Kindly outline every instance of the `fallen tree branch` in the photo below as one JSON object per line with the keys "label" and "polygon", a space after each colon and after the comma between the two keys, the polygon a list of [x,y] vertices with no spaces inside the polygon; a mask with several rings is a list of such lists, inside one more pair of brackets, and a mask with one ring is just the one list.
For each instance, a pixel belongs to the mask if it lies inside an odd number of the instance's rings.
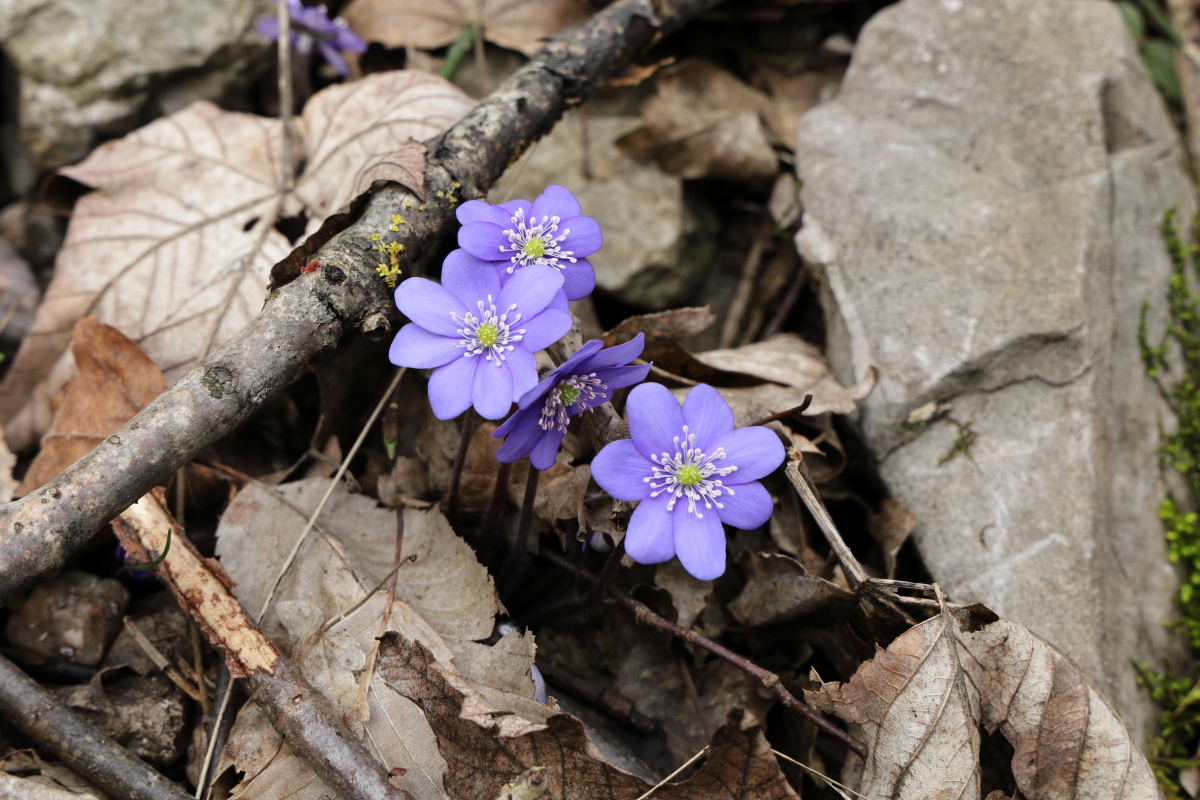
{"label": "fallen tree branch", "polygon": [[253,699],[267,712],[273,726],[297,754],[328,784],[350,800],[412,800],[409,794],[390,782],[387,768],[376,761],[357,738],[345,728],[332,704],[309,684],[300,672],[254,623],[231,591],[231,583],[217,562],[201,558],[167,512],[156,489],[125,511],[114,524],[125,549],[136,557],[147,557],[166,548],[168,531],[174,530],[175,544],[156,572],[176,597],[182,609],[200,626],[212,644],[222,650],[231,676],[247,679]]}
{"label": "fallen tree branch", "polygon": [[0,602],[58,568],[87,538],[205,448],[248,419],[270,397],[290,384],[318,356],[336,347],[341,337],[357,329],[377,341],[387,338],[395,314],[390,294],[376,273],[370,233],[388,230],[391,215],[408,200],[425,207],[423,212],[411,214],[398,239],[411,260],[405,265],[411,273],[444,237],[459,201],[481,197],[520,151],[549,131],[565,110],[579,103],[588,91],[622,69],[649,46],[717,2],[713,0],[619,0],[583,24],[560,34],[453,128],[428,144],[425,197],[418,197],[393,184],[371,193],[357,219],[327,241],[307,242],[276,268],[316,257],[323,266],[275,290],[256,319],[77,463],[22,500],[0,507]]}
{"label": "fallen tree branch", "polygon": [[126,800],[193,800],[180,787],[146,764],[63,704],[5,657],[0,656],[0,715],[11,722],[32,741],[42,755],[52,755],[114,797]]}

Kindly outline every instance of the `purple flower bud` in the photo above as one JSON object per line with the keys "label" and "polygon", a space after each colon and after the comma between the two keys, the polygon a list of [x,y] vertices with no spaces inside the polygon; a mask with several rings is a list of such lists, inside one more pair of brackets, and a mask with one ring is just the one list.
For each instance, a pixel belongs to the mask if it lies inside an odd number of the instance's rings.
{"label": "purple flower bud", "polygon": [[512,462],[527,454],[535,468],[545,470],[552,466],[571,417],[609,401],[613,390],[639,383],[647,377],[649,366],[624,366],[641,355],[644,345],[644,335],[640,333],[628,343],[602,350],[602,341],[590,340],[536,386],[520,397],[518,410],[492,434],[497,438],[508,437],[497,453],[499,461]]}
{"label": "purple flower bud", "polygon": [[630,502],[641,501],[631,517],[625,540],[626,553],[636,562],[646,564],[662,563],[677,555],[686,570],[700,580],[713,580],[725,572],[725,540],[722,523],[741,529],[754,529],[766,523],[773,510],[771,497],[758,480],[776,469],[786,456],[777,434],[762,426],[735,429],[732,411],[716,390],[706,385],[695,386],[681,408],[669,390],[658,384],[644,384],[631,391],[627,404],[631,439],[609,443],[592,461],[592,474],[597,483],[614,498]]}
{"label": "purple flower bud", "polygon": [[[298,53],[309,54],[315,47],[326,61],[342,76],[349,76],[349,67],[342,54],[346,52],[363,53],[367,48],[365,41],[350,29],[342,18],[330,19],[325,5],[305,6],[301,0],[286,0],[291,28],[289,39],[292,46]],[[276,39],[280,36],[277,16],[261,18],[255,25],[257,31],[268,38]]]}

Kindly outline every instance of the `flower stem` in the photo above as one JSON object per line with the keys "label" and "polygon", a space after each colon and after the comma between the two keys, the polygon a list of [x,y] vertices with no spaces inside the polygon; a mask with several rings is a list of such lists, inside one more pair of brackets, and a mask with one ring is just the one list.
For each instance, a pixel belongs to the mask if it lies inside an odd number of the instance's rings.
{"label": "flower stem", "polygon": [[541,471],[535,468],[531,464],[528,471],[523,502],[514,551],[514,557],[519,557],[525,550],[532,523],[535,502]]}
{"label": "flower stem", "polygon": [[448,50],[446,58],[438,72],[439,77],[448,80],[452,78],[466,53],[473,43],[475,32],[474,26],[466,26],[459,37]]}
{"label": "flower stem", "polygon": [[456,515],[462,474],[469,445],[478,422],[478,415],[470,408],[463,417],[460,444],[453,465],[449,488],[445,499],[446,519],[453,520]]}
{"label": "flower stem", "polygon": [[491,500],[485,516],[482,532],[480,554],[481,560],[485,562],[489,560],[494,549],[498,530],[503,520],[503,513],[507,497],[507,491],[512,465],[511,463],[500,462],[496,475],[496,482]]}
{"label": "flower stem", "polygon": [[[667,620],[627,594],[609,585],[606,591],[608,595],[634,613],[638,622],[649,625],[699,647],[726,661],[747,674],[757,679],[774,694],[784,707],[811,722],[821,731],[842,744],[865,760],[867,756],[866,746],[791,693],[783,684],[779,676],[754,664],[744,657],[735,653],[694,631]],[[599,579],[560,556],[547,552],[542,555],[575,575],[599,584]]]}

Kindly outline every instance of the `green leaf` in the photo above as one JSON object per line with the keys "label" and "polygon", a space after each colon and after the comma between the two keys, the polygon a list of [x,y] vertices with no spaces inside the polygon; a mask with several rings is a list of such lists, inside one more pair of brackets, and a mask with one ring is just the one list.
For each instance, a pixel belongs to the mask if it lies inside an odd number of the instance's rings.
{"label": "green leaf", "polygon": [[1155,27],[1170,39],[1173,44],[1177,46],[1182,45],[1183,40],[1166,14],[1156,0],[1137,0],[1137,3],[1149,18]]}
{"label": "green leaf", "polygon": [[1116,4],[1135,42],[1140,43],[1145,35],[1145,22],[1142,11],[1130,0],[1117,0]]}
{"label": "green leaf", "polygon": [[1163,40],[1156,39],[1148,42],[1141,48],[1141,54],[1147,69],[1159,90],[1170,99],[1177,101],[1181,99],[1181,91],[1174,65],[1174,47],[1169,43]]}

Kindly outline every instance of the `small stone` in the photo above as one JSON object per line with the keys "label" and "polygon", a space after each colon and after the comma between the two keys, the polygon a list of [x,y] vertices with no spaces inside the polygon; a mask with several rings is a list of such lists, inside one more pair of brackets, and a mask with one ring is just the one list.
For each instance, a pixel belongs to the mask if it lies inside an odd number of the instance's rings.
{"label": "small stone", "polygon": [[117,580],[103,579],[84,572],[65,572],[33,591],[22,607],[9,618],[6,628],[7,637],[13,644],[50,658],[59,658],[94,667],[101,661],[107,646],[121,627],[121,619],[130,599],[129,591]]}

